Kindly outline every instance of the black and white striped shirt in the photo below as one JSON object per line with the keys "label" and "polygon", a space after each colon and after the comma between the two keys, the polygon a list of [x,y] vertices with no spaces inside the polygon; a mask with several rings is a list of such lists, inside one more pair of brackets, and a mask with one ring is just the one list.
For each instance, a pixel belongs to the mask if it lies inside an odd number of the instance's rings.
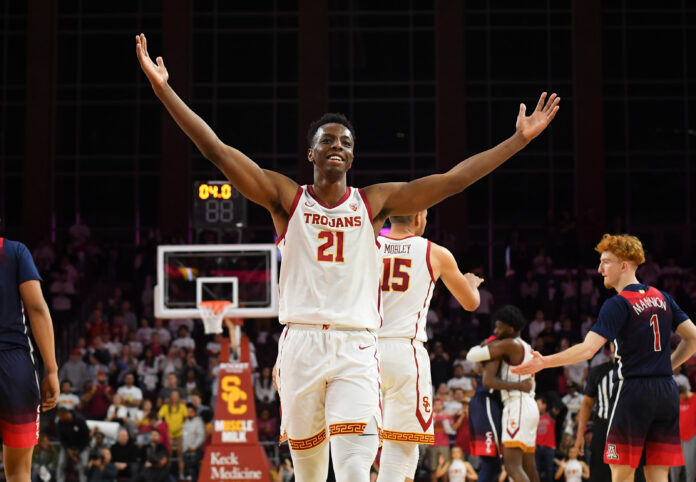
{"label": "black and white striped shirt", "polygon": [[613,374],[613,370],[615,366],[612,362],[607,362],[590,369],[584,388],[584,395],[595,399],[594,413],[595,419],[608,420],[610,413],[610,403],[613,387],[614,389]]}

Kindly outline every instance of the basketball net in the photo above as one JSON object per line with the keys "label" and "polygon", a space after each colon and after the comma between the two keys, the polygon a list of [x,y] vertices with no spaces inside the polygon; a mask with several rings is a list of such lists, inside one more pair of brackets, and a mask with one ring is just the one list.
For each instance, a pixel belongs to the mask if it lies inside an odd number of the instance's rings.
{"label": "basketball net", "polygon": [[222,321],[225,315],[225,311],[232,303],[229,301],[202,301],[199,305],[199,312],[204,325],[204,334],[217,334],[222,333]]}

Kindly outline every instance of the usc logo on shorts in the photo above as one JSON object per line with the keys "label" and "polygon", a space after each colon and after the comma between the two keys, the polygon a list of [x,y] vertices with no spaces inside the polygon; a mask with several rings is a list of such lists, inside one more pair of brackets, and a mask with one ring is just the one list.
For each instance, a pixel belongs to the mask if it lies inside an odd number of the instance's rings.
{"label": "usc logo on shorts", "polygon": [[430,413],[430,406],[429,397],[427,396],[423,396],[422,401],[423,408],[425,413]]}
{"label": "usc logo on shorts", "polygon": [[228,375],[223,378],[221,382],[222,394],[222,399],[226,402],[229,413],[233,415],[241,415],[247,412],[248,408],[246,404],[241,404],[237,407],[236,404],[239,400],[243,401],[247,400],[247,393],[238,387],[241,385],[241,380],[238,376]]}

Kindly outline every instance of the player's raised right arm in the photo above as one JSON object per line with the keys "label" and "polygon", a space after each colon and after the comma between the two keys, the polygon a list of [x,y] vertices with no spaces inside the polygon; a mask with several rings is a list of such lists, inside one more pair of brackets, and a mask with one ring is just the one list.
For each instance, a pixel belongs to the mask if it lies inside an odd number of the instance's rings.
{"label": "player's raised right arm", "polygon": [[265,207],[273,213],[283,208],[289,210],[298,185],[281,174],[263,169],[240,151],[223,143],[209,126],[192,110],[187,106],[168,84],[169,75],[161,57],[157,57],[156,64],[150,57],[147,48],[147,41],[144,33],[136,36],[136,53],[142,69],[148,78],[155,93],[175,121],[188,137],[192,140],[203,155],[220,169],[240,193],[250,200]]}

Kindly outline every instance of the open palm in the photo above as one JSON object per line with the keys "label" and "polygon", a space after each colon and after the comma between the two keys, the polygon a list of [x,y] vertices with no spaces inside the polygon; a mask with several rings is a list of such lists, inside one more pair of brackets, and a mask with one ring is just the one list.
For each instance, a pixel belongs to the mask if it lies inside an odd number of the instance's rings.
{"label": "open palm", "polygon": [[147,49],[147,40],[144,34],[142,34],[136,36],[136,53],[142,69],[153,86],[153,87],[163,85],[167,83],[169,76],[161,56],[156,58],[156,63],[152,61]]}
{"label": "open palm", "polygon": [[516,124],[516,129],[524,138],[528,142],[538,136],[549,124],[555,116],[559,108],[560,97],[554,92],[547,100],[547,93],[543,92],[540,97],[535,109],[530,116],[526,116],[526,106],[520,103],[520,109]]}

